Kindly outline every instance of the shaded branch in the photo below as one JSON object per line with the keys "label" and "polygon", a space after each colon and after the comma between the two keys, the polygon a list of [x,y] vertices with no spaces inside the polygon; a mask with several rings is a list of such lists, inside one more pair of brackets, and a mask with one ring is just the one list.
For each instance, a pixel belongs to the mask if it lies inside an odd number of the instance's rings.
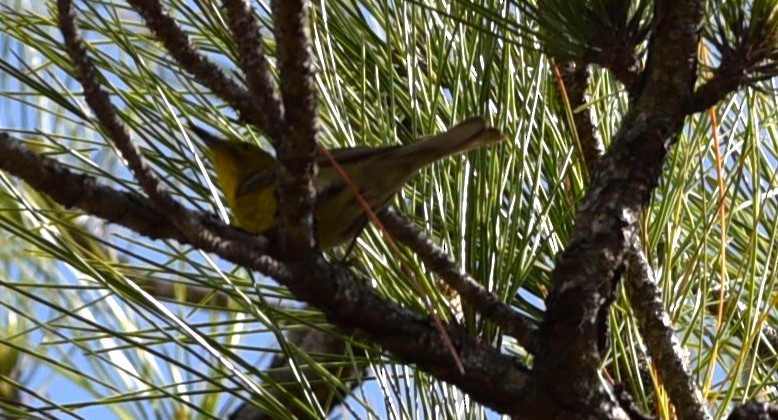
{"label": "shaded branch", "polygon": [[714,106],[728,95],[738,89],[747,82],[746,74],[747,68],[741,63],[735,63],[731,64],[725,63],[715,71],[713,77],[697,89],[690,101],[688,113],[701,112]]}
{"label": "shaded branch", "polygon": [[778,420],[778,406],[762,402],[751,402],[734,408],[727,420]]}
{"label": "shaded branch", "polygon": [[729,2],[717,5],[712,13],[712,21],[708,23],[705,38],[720,54],[719,65],[713,72],[712,78],[698,89],[689,104],[689,112],[701,112],[713,106],[729,94],[746,85],[753,85],[761,81],[778,76],[778,34],[776,30],[778,23],[778,11],[774,2],[757,2],[745,9],[742,4]]}
{"label": "shaded branch", "polygon": [[[588,47],[583,58],[585,62],[597,64],[609,70],[628,90],[632,88],[639,76],[642,65],[641,58],[637,54],[637,46],[646,39],[645,28],[640,25],[640,16],[633,16],[632,20],[629,19],[629,3],[621,0],[603,0],[603,12],[591,11],[591,27],[592,33],[588,41]],[[605,11],[605,15],[600,14]]]}
{"label": "shaded branch", "polygon": [[631,11],[628,3],[621,0],[602,0],[595,2],[556,0],[547,0],[534,4],[523,4],[519,6],[541,26],[538,36],[548,54],[552,57],[561,61],[574,61],[584,65],[596,64],[609,70],[628,90],[632,90],[641,73],[643,56],[639,55],[638,46],[644,42],[649,30],[649,21],[644,15],[647,2],[638,2],[638,7]]}
{"label": "shaded branch", "polygon": [[590,72],[586,64],[566,60],[558,65],[560,80],[559,88],[556,93],[562,103],[572,112],[573,128],[579,144],[586,168],[591,176],[604,152],[604,144],[596,129],[586,92],[589,82]]}

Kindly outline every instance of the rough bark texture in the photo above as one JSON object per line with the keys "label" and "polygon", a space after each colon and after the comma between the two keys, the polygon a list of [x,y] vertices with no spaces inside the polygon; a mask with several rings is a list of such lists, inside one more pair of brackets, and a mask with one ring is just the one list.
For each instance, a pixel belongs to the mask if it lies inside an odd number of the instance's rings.
{"label": "rough bark texture", "polygon": [[624,271],[624,256],[635,239],[640,212],[648,205],[653,190],[657,184],[668,149],[677,140],[685,115],[685,105],[691,96],[696,67],[697,32],[702,14],[701,2],[689,0],[670,3],[658,2],[655,9],[656,25],[644,77],[611,147],[594,172],[590,185],[577,213],[571,242],[559,257],[553,275],[553,286],[547,301],[547,314],[540,331],[541,350],[538,354],[534,375],[540,386],[551,395],[555,402],[569,411],[571,418],[598,417],[612,415],[610,399],[604,390],[598,386],[598,369],[607,345],[607,317],[610,304],[615,298],[615,289]]}

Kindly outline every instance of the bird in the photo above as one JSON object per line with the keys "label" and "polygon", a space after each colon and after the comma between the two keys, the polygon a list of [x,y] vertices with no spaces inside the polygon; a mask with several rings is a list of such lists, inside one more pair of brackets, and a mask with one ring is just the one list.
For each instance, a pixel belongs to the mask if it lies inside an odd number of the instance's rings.
{"label": "bird", "polygon": [[[315,224],[319,249],[328,249],[353,240],[367,223],[365,210],[347,182],[351,182],[372,209],[383,206],[412,177],[423,168],[447,157],[500,142],[504,137],[499,130],[488,126],[482,117],[472,117],[439,134],[424,136],[414,143],[379,147],[360,147],[333,149],[331,154],[350,180],[344,180],[327,158],[320,154],[316,158],[319,170],[314,182],[316,191]],[[190,127],[209,149],[215,173],[228,205],[231,209],[238,227],[253,233],[273,235],[278,225],[276,186],[276,171],[280,164],[271,154],[254,144],[234,139],[222,139],[191,122]]]}

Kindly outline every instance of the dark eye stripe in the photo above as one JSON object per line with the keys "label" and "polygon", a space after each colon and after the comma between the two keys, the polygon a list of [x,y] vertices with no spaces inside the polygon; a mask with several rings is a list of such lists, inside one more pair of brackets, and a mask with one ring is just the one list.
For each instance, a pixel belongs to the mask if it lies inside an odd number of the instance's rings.
{"label": "dark eye stripe", "polygon": [[249,192],[262,188],[262,187],[275,182],[275,165],[273,167],[266,169],[255,174],[246,179],[246,181],[240,186],[236,192],[236,197],[239,197]]}
{"label": "dark eye stripe", "polygon": [[338,194],[344,190],[348,186],[343,182],[338,181],[334,182],[330,182],[323,185],[319,185],[317,189],[317,201],[322,201],[332,197]]}

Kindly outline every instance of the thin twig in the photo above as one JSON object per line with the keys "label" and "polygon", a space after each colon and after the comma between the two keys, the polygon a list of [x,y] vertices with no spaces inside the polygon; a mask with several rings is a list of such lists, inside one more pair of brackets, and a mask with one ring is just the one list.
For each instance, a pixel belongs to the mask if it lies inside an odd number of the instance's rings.
{"label": "thin twig", "polygon": [[401,216],[392,207],[384,207],[377,212],[386,229],[391,233],[393,238],[403,243],[413,250],[425,264],[445,282],[460,294],[465,301],[471,304],[485,317],[491,320],[501,327],[506,334],[514,338],[523,346],[534,353],[535,347],[535,336],[536,326],[527,321],[527,319],[504,302],[500,300],[469,275],[461,270],[456,262],[451,259],[446,252],[431,241],[418,226]]}
{"label": "thin twig", "polygon": [[218,66],[205,57],[191,41],[186,33],[170,15],[163,9],[160,0],[128,0],[131,6],[141,15],[149,29],[152,31],[182,68],[194,76],[196,80],[222,99],[237,112],[241,119],[268,131],[263,122],[270,118],[254,99],[248,91],[223,73]]}
{"label": "thin twig", "polygon": [[313,228],[313,213],[315,205],[316,191],[313,182],[315,167],[314,157],[317,153],[316,132],[317,115],[316,111],[315,78],[310,45],[308,10],[309,3],[301,0],[272,1],[272,13],[275,35],[278,46],[277,58],[281,93],[285,114],[283,138],[281,142],[276,144],[277,156],[281,164],[277,175],[278,187],[278,208],[281,249],[297,252],[313,248],[314,241]]}
{"label": "thin twig", "polygon": [[119,118],[116,107],[112,104],[108,95],[102,88],[98,80],[98,71],[88,57],[85,45],[76,24],[75,9],[71,0],[57,0],[59,25],[65,42],[67,52],[74,66],[76,76],[84,89],[85,100],[103,128],[119,150],[126,161],[130,170],[152,202],[164,213],[173,216],[168,219],[175,224],[184,211],[184,207],[174,200],[167,189],[144,159],[138,146],[131,140],[126,127]]}
{"label": "thin twig", "polygon": [[99,183],[98,179],[92,176],[74,173],[56,160],[39,155],[23,145],[21,141],[13,138],[5,132],[0,132],[0,168],[25,181],[36,190],[49,196],[55,201],[67,208],[75,207],[113,223],[126,227],[142,235],[152,239],[168,238],[184,243],[189,242],[185,235],[176,227],[168,223],[165,215],[154,207],[148,199],[136,193],[118,191]]}
{"label": "thin twig", "polygon": [[265,110],[257,116],[263,121],[261,127],[270,137],[275,145],[283,139],[283,131],[284,111],[281,102],[276,93],[275,84],[271,75],[270,68],[264,49],[254,10],[247,0],[225,0],[224,2],[229,18],[228,22],[234,39],[238,47],[239,59],[238,64],[244,73],[253,99],[257,103],[253,106]]}
{"label": "thin twig", "polygon": [[683,356],[685,352],[675,336],[670,318],[666,311],[652,271],[642,251],[633,247],[628,254],[628,262],[626,287],[640,330],[653,361],[659,371],[664,385],[678,413],[678,418],[689,419],[707,419],[711,418],[696,380],[690,373],[687,361]]}

